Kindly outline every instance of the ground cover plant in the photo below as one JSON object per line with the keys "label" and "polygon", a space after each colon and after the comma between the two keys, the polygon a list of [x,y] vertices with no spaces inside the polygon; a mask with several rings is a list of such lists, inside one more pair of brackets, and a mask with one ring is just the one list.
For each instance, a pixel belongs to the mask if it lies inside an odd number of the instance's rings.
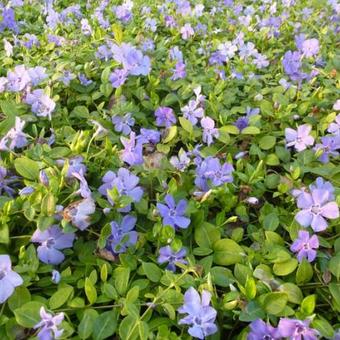
{"label": "ground cover plant", "polygon": [[0,3],[0,339],[159,339],[286,339],[304,340],[340,338],[340,248],[339,231],[340,176],[339,157],[340,144],[339,43],[340,4],[335,0],[208,0],[63,1],[9,0]]}

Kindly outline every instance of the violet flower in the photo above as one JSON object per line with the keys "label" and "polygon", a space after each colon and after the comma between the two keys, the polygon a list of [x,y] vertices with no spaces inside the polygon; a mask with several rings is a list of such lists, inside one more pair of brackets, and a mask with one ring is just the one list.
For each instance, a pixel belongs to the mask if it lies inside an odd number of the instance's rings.
{"label": "violet flower", "polygon": [[133,127],[135,123],[135,119],[132,117],[132,113],[127,113],[123,116],[117,115],[112,117],[112,123],[113,123],[115,127],[114,128],[116,132],[122,132],[123,135],[129,135],[131,132],[131,128],[129,127]]}
{"label": "violet flower", "polygon": [[[85,165],[83,163],[84,160],[82,156],[75,156],[77,157],[70,158],[68,161],[69,164],[68,167],[66,175],[67,178],[71,178],[73,177],[73,173],[82,173],[84,176],[87,170]],[[64,163],[63,159],[60,163],[64,164]]]}
{"label": "violet flower", "polygon": [[117,88],[121,86],[126,82],[128,74],[127,70],[123,69],[120,69],[116,68],[111,74],[109,78],[113,88]]}
{"label": "violet flower", "polygon": [[186,77],[186,64],[182,61],[178,61],[176,64],[174,69],[172,69],[173,73],[172,77],[171,75],[171,80],[175,80],[182,79]]}
{"label": "violet flower", "polygon": [[314,139],[310,134],[312,127],[307,124],[303,124],[305,125],[301,125],[295,130],[288,128],[285,129],[286,145],[288,147],[294,146],[295,150],[299,151],[300,152],[306,149],[309,145],[313,145],[314,141]]}
{"label": "violet flower", "polygon": [[157,260],[159,264],[168,263],[167,267],[166,268],[171,271],[175,272],[176,270],[176,262],[184,264],[187,264],[187,261],[182,258],[186,256],[186,249],[182,247],[179,251],[175,252],[172,249],[169,245],[168,246],[162,247],[159,250],[159,256]]}
{"label": "violet flower", "polygon": [[25,121],[21,120],[20,117],[16,117],[15,120],[15,126],[10,129],[0,141],[0,151],[6,151],[13,150],[16,148],[21,148],[27,145],[28,143],[27,139],[27,135],[23,132],[24,124],[25,126]]}
{"label": "violet flower", "polygon": [[60,282],[61,278],[61,273],[60,275],[59,271],[55,270],[52,270],[52,272],[51,281],[56,284],[58,284]]}
{"label": "violet flower", "polygon": [[67,248],[71,248],[73,246],[73,242],[75,238],[75,233],[69,233],[65,234],[57,225],[53,225],[46,230],[42,231],[38,229],[33,233],[31,240],[32,242],[40,244],[37,249],[38,256],[41,261],[47,264],[57,265],[63,262],[65,258],[64,254],[60,250]]}
{"label": "violet flower", "polygon": [[129,164],[130,166],[143,164],[144,160],[143,159],[143,148],[142,143],[139,142],[136,138],[135,132],[131,132],[130,135],[130,139],[123,137],[119,138],[124,146],[124,150],[122,150],[121,155],[121,160]]}
{"label": "violet flower", "polygon": [[301,72],[302,65],[301,61],[302,57],[301,53],[297,51],[293,52],[291,51],[287,51],[289,52],[286,52],[282,61],[285,73],[294,81],[300,81],[306,78],[307,75]]}
{"label": "violet flower", "polygon": [[110,223],[111,227],[111,234],[108,238],[106,248],[113,252],[115,254],[124,253],[130,247],[136,244],[138,236],[138,233],[134,229],[137,220],[136,217],[129,215],[124,216],[120,224],[114,221]]}
{"label": "violet flower", "polygon": [[340,135],[340,114],[338,114],[335,119],[335,122],[330,123],[330,124],[327,131],[330,133],[334,134],[335,135]]}
{"label": "violet flower", "polygon": [[282,338],[278,330],[269,324],[260,319],[259,319],[252,321],[250,325],[250,332],[248,335],[247,340],[261,340],[265,339],[270,340],[278,340]]}
{"label": "violet flower", "polygon": [[91,197],[91,191],[86,180],[82,171],[78,171],[80,172],[74,172],[73,171],[72,176],[79,180],[79,190],[74,193],[76,194],[80,194],[83,198],[87,198]]}
{"label": "violet flower", "polygon": [[318,54],[320,48],[319,43],[320,42],[316,39],[314,38],[312,39],[308,39],[303,41],[301,48],[301,50],[304,56],[307,57],[313,57]]}
{"label": "violet flower", "polygon": [[33,113],[34,113],[38,116],[44,117],[48,116],[49,120],[51,120],[51,115],[54,110],[56,105],[54,101],[48,96],[46,95],[42,89],[37,89],[32,92],[27,94],[25,102],[30,105],[31,105],[31,109]]}
{"label": "violet flower", "polygon": [[95,211],[95,204],[94,200],[90,197],[76,202],[71,204],[65,209],[63,214],[65,219],[71,222],[74,226],[83,231],[90,225],[91,221],[90,217]]}
{"label": "violet flower", "polygon": [[183,151],[183,152],[180,151],[178,155],[179,156],[172,156],[170,159],[170,163],[178,170],[182,172],[187,168],[190,163],[190,158],[189,158],[187,153]]}
{"label": "violet flower", "polygon": [[198,119],[203,117],[204,112],[203,108],[199,106],[199,102],[196,100],[190,100],[188,104],[181,109],[182,112],[184,117],[190,121],[192,125],[196,125],[198,121]]}
{"label": "violet flower", "polygon": [[323,163],[328,163],[329,161],[330,156],[337,157],[339,154],[338,150],[340,149],[340,135],[335,135],[337,136],[327,136],[321,137],[321,140],[322,144],[316,144],[314,148],[315,152],[322,151],[322,152],[321,156],[317,159]]}
{"label": "violet flower", "polygon": [[316,189],[311,191],[311,193],[305,192],[302,193],[298,196],[297,203],[298,208],[303,209],[297,213],[295,217],[296,221],[301,225],[305,227],[311,226],[315,232],[319,232],[325,230],[328,226],[325,218],[331,219],[335,219],[339,217],[339,209],[337,203],[334,201],[330,201],[330,193],[326,190],[320,189]]}
{"label": "violet flower", "polygon": [[184,303],[178,310],[179,313],[188,315],[179,320],[179,325],[183,324],[190,325],[188,332],[190,335],[196,338],[202,339],[217,332],[217,327],[215,321],[217,313],[215,309],[210,306],[211,295],[208,291],[204,290],[202,292],[202,297],[200,297],[199,293],[191,286],[184,295]]}
{"label": "violet flower", "polygon": [[0,255],[0,288],[1,286],[0,293],[0,303],[2,304],[3,303],[14,293],[15,287],[19,286],[23,284],[23,280],[20,275],[13,271],[11,267],[11,260],[9,256],[7,255]]}
{"label": "violet flower", "polygon": [[156,130],[150,129],[141,128],[139,137],[138,135],[137,138],[137,139],[140,143],[145,144],[147,143],[156,144],[160,141],[161,135],[161,133],[160,132]]}
{"label": "violet flower", "polygon": [[63,332],[63,329],[58,329],[64,318],[64,313],[59,313],[54,316],[51,314],[46,312],[45,308],[41,306],[40,313],[41,321],[34,326],[34,330],[35,329],[41,328],[38,334],[37,335],[39,340],[52,340],[61,336]]}
{"label": "violet flower", "polygon": [[39,84],[49,76],[46,73],[46,69],[45,67],[37,66],[38,67],[29,68],[27,71],[29,75],[32,85],[35,86]]}
{"label": "violet flower", "polygon": [[318,249],[319,245],[318,237],[315,235],[310,236],[308,231],[301,230],[303,231],[299,231],[298,237],[293,243],[290,248],[291,251],[297,253],[297,258],[299,262],[302,262],[303,258],[307,258],[308,262],[312,262],[315,260],[316,256],[317,253],[315,249]]}
{"label": "violet flower", "polygon": [[133,202],[138,202],[142,199],[143,191],[141,187],[137,186],[139,182],[139,178],[135,175],[131,173],[128,169],[120,168],[117,173],[117,174],[111,171],[106,172],[106,173],[102,179],[103,184],[99,188],[98,190],[102,195],[107,197],[109,202],[113,205],[114,203],[109,195],[107,191],[116,188],[120,196],[129,196]]}
{"label": "violet flower", "polygon": [[303,320],[305,321],[295,319],[281,318],[278,325],[278,329],[282,337],[291,339],[292,340],[317,340],[319,335],[318,331],[314,330],[309,327],[311,320]]}
{"label": "violet flower", "polygon": [[217,128],[215,128],[215,124],[214,120],[209,117],[205,117],[201,119],[201,125],[203,128],[203,137],[202,137],[204,144],[205,142],[208,146],[212,144],[213,143],[213,139],[219,137],[219,132]]}
{"label": "violet flower", "polygon": [[176,203],[172,195],[167,194],[164,199],[166,205],[161,203],[157,203],[157,208],[160,214],[163,219],[163,225],[169,225],[175,228],[181,228],[185,229],[189,226],[190,222],[189,218],[184,216],[185,212],[187,208],[187,201],[183,199]]}
{"label": "violet flower", "polygon": [[13,71],[8,71],[7,74],[7,79],[8,81],[7,86],[7,90],[13,92],[19,92],[23,90],[29,83],[31,79],[24,65],[19,65],[15,67]]}
{"label": "violet flower", "polygon": [[5,192],[10,196],[13,196],[15,193],[14,189],[10,187],[10,185],[16,182],[17,182],[18,178],[17,176],[9,176],[6,168],[0,166],[0,195],[2,195],[4,191]]}
{"label": "violet flower", "polygon": [[156,125],[159,126],[171,127],[172,125],[176,124],[177,119],[172,108],[168,107],[158,107],[154,114],[156,118]]}
{"label": "violet flower", "polygon": [[180,30],[181,36],[182,34],[182,39],[187,40],[192,36],[194,35],[194,31],[190,24],[188,23],[186,23]]}

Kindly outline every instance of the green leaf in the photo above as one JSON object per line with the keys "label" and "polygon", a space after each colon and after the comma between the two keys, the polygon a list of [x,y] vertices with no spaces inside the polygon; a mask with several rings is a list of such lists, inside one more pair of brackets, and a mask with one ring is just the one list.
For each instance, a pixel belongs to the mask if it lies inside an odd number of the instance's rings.
{"label": "green leaf", "polygon": [[255,281],[253,277],[248,277],[246,281],[245,288],[246,296],[248,300],[251,300],[255,298],[256,294],[256,285]]}
{"label": "green leaf", "polygon": [[261,132],[260,129],[254,126],[249,126],[245,128],[241,131],[241,134],[254,135],[259,134]]}
{"label": "green leaf", "polygon": [[38,164],[34,161],[28,158],[24,157],[21,157],[14,160],[14,166],[17,172],[26,179],[35,180],[39,178],[39,168]]}
{"label": "green leaf", "polygon": [[105,339],[111,336],[115,333],[117,326],[117,315],[115,311],[108,311],[99,315],[96,319],[94,323],[93,330],[93,338],[96,340],[100,340]]}
{"label": "green leaf", "polygon": [[288,282],[287,283],[283,283],[279,288],[280,291],[286,293],[288,297],[288,302],[290,302],[296,304],[300,304],[303,299],[303,295],[301,289],[296,285],[292,283]]}
{"label": "green leaf", "polygon": [[119,333],[120,339],[125,340],[133,340],[137,339],[139,335],[138,329],[139,328],[135,326],[137,322],[139,322],[140,321],[130,315],[129,315],[123,319],[120,325],[119,329]]}
{"label": "green leaf", "polygon": [[31,328],[37,324],[40,320],[41,319],[40,314],[40,308],[43,306],[41,302],[34,301],[30,301],[14,311],[14,313],[17,323],[22,326],[27,328]]}
{"label": "green leaf", "polygon": [[214,243],[213,247],[214,251],[214,263],[226,266],[242,262],[243,258],[245,254],[242,247],[240,246],[234,241],[230,239],[221,239]]}
{"label": "green leaf", "polygon": [[199,225],[199,226],[195,228],[195,235],[194,233],[196,243],[201,247],[204,248],[212,248],[214,243],[220,239],[221,238],[221,234],[219,228],[209,223],[206,222]]}
{"label": "green leaf", "polygon": [[296,274],[296,283],[299,284],[308,282],[312,279],[313,275],[313,269],[310,263],[305,259],[303,259],[303,260],[299,265]]}
{"label": "green leaf", "polygon": [[121,296],[125,295],[125,293],[127,289],[130,275],[130,269],[128,268],[123,267],[119,267],[114,270],[114,274],[113,275],[114,279],[115,287],[117,291]]}
{"label": "green leaf", "polygon": [[90,304],[92,304],[96,302],[97,298],[97,292],[95,287],[91,280],[88,278],[86,278],[85,281],[85,293],[88,300]]}
{"label": "green leaf", "polygon": [[163,141],[163,143],[167,143],[174,139],[176,137],[177,133],[177,126],[171,126],[171,127],[167,129],[166,136]]}
{"label": "green leaf", "polygon": [[337,254],[334,258],[333,256],[329,262],[329,266],[328,264],[329,269],[331,272],[337,279],[338,281],[340,278],[340,254]]}
{"label": "green leaf", "polygon": [[216,267],[211,268],[210,273],[212,277],[212,281],[217,285],[223,287],[229,287],[229,285],[235,282],[235,279],[230,269],[222,267],[214,266]]}
{"label": "green leaf", "polygon": [[7,118],[0,122],[0,135],[5,135],[15,124],[15,119],[17,115],[17,106],[14,101],[7,101],[3,100],[1,101],[0,102],[0,106],[2,113],[4,113],[6,117]]}
{"label": "green leaf", "polygon": [[121,44],[123,40],[123,32],[121,26],[118,24],[113,24],[112,27],[112,29],[114,36],[115,39],[118,44]]}
{"label": "green leaf", "polygon": [[193,130],[193,127],[190,121],[183,117],[179,117],[179,120],[180,124],[184,130],[188,132],[190,134],[192,134]]}
{"label": "green leaf", "polygon": [[274,293],[267,293],[264,299],[263,306],[265,310],[268,314],[279,315],[283,310],[287,304],[288,300],[288,297],[286,293],[276,292],[272,292]]}
{"label": "green leaf", "polygon": [[316,300],[316,296],[314,295],[310,295],[306,297],[305,297],[302,302],[301,305],[301,310],[304,315],[308,316],[312,314],[314,312]]}
{"label": "green leaf", "polygon": [[232,125],[228,125],[221,127],[220,131],[221,130],[222,130],[227,133],[230,134],[238,135],[240,132],[239,130],[236,126]]}
{"label": "green leaf", "polygon": [[71,286],[67,286],[58,289],[51,297],[49,301],[49,305],[51,309],[56,309],[60,307],[70,299],[72,294],[73,294],[74,288]]}
{"label": "green leaf", "polygon": [[20,286],[16,288],[14,292],[8,300],[8,305],[11,311],[13,311],[21,306],[22,306],[27,303],[31,300],[31,295],[29,291],[26,287],[22,286]]}
{"label": "green leaf", "polygon": [[160,279],[162,275],[162,271],[156,264],[147,262],[143,262],[142,265],[144,272],[148,279],[153,282],[159,282]]}
{"label": "green leaf", "polygon": [[264,220],[263,221],[263,225],[265,229],[265,230],[274,231],[276,230],[279,225],[279,219],[276,213],[273,212],[265,216]]}
{"label": "green leaf", "polygon": [[329,285],[329,289],[332,296],[334,300],[334,304],[337,311],[340,312],[340,283],[330,283]]}
{"label": "green leaf", "polygon": [[317,318],[316,318],[312,321],[311,326],[319,331],[323,337],[330,339],[334,337],[334,331],[332,327],[329,322],[326,319],[319,317]]}
{"label": "green leaf", "polygon": [[78,327],[78,334],[81,339],[86,339],[90,337],[93,331],[94,325],[95,320],[98,318],[98,313],[96,310],[92,309],[86,309],[84,312],[82,319]]}
{"label": "green leaf", "polygon": [[288,260],[283,262],[279,262],[274,264],[273,269],[274,274],[278,275],[279,276],[285,276],[290,274],[295,270],[298,265],[298,261],[295,259],[292,258]]}
{"label": "green leaf", "polygon": [[276,142],[276,138],[273,136],[265,136],[260,139],[259,144],[260,148],[264,150],[268,150],[275,146]]}

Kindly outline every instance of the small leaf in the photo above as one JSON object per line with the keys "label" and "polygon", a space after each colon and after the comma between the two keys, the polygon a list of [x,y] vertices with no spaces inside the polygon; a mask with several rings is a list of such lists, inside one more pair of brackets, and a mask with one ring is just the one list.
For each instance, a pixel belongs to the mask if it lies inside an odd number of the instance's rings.
{"label": "small leaf", "polygon": [[162,275],[162,271],[158,266],[153,263],[143,262],[142,265],[144,272],[148,279],[153,282],[159,282],[160,279]]}
{"label": "small leaf", "polygon": [[86,309],[84,312],[82,319],[78,327],[78,334],[81,339],[86,339],[90,337],[93,331],[94,325],[95,320],[98,318],[98,313],[96,310],[92,309]]}
{"label": "small leaf", "polygon": [[268,150],[275,146],[276,142],[276,138],[273,136],[265,136],[260,139],[259,144],[260,148],[264,150]]}
{"label": "small leaf", "polygon": [[260,133],[260,129],[254,126],[249,126],[245,128],[241,131],[241,134],[255,135]]}
{"label": "small leaf", "polygon": [[115,311],[108,311],[99,315],[96,319],[94,323],[93,330],[93,338],[96,340],[100,340],[105,339],[113,335],[114,334],[117,327],[117,315]]}
{"label": "small leaf", "polygon": [[66,286],[62,288],[59,288],[51,297],[49,301],[49,305],[51,309],[56,309],[60,307],[69,300],[71,295],[73,294],[74,288],[71,286]]}
{"label": "small leaf", "polygon": [[183,117],[179,117],[179,121],[183,129],[189,133],[190,134],[192,134],[193,131],[193,127],[190,121]]}
{"label": "small leaf", "polygon": [[331,272],[337,279],[338,281],[340,278],[340,254],[337,254],[334,258],[333,256],[329,262],[329,269]]}
{"label": "small leaf", "polygon": [[167,129],[167,133],[165,139],[164,137],[163,143],[167,143],[174,139],[176,137],[177,133],[177,126],[171,126],[171,127]]}
{"label": "small leaf", "polygon": [[273,293],[269,293],[265,296],[263,304],[265,311],[270,314],[277,315],[281,313],[285,307],[288,301],[288,297],[286,293],[274,292]]}
{"label": "small leaf", "polygon": [[22,326],[27,328],[31,328],[35,326],[40,320],[40,308],[43,306],[41,302],[33,301],[32,301],[25,304],[19,308],[15,310],[14,309],[14,313],[17,323]]}
{"label": "small leaf", "polygon": [[226,266],[242,262],[244,255],[245,255],[242,247],[240,246],[234,241],[230,239],[221,239],[214,243],[213,247],[214,251],[214,262],[219,265],[223,265]]}
{"label": "small leaf", "polygon": [[90,303],[91,304],[95,303],[97,299],[97,292],[95,287],[89,278],[86,278],[85,281],[85,293],[87,298]]}
{"label": "small leaf", "polygon": [[310,263],[305,259],[303,259],[303,260],[299,265],[296,274],[296,283],[299,284],[308,282],[312,279],[313,275],[313,269]]}
{"label": "small leaf", "polygon": [[34,161],[28,158],[24,157],[21,157],[14,160],[14,166],[17,172],[22,176],[27,179],[34,180],[39,178],[39,168],[38,164]]}

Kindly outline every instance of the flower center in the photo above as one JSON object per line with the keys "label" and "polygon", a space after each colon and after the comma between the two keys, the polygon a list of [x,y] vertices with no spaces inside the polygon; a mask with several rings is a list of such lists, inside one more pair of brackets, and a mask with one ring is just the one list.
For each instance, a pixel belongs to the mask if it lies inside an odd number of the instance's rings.
{"label": "flower center", "polygon": [[48,248],[50,249],[54,247],[55,243],[55,239],[53,238],[48,238],[47,240],[43,242],[43,246],[44,245]]}
{"label": "flower center", "polygon": [[169,214],[171,217],[177,216],[176,215],[176,210],[174,209],[170,209]]}
{"label": "flower center", "polygon": [[319,214],[321,211],[320,205],[316,204],[318,205],[313,205],[311,209],[312,213],[317,214]]}
{"label": "flower center", "polygon": [[196,316],[193,321],[195,323],[193,324],[200,325],[202,324],[202,321],[200,317]]}
{"label": "flower center", "polygon": [[265,335],[261,338],[264,340],[272,340],[273,338],[273,337],[269,335]]}
{"label": "flower center", "polygon": [[2,280],[6,275],[7,274],[5,270],[0,270],[0,280]]}

